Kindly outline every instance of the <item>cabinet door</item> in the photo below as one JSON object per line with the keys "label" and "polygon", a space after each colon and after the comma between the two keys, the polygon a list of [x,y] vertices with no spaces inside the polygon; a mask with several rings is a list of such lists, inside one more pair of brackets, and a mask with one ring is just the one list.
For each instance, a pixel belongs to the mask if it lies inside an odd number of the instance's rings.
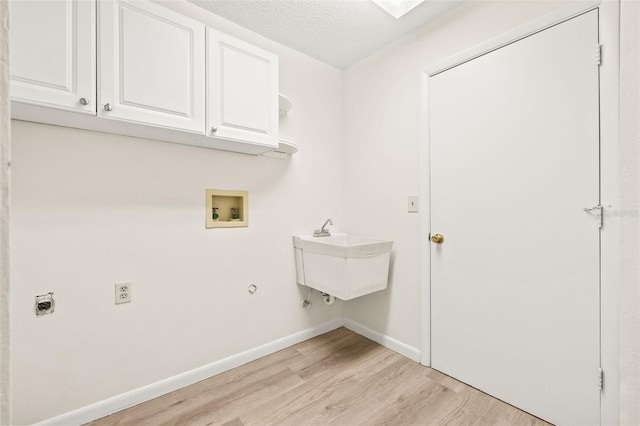
{"label": "cabinet door", "polygon": [[101,117],[204,133],[205,97],[205,26],[157,4],[146,1],[105,0],[99,2],[100,41],[99,68],[100,103],[97,114]]}
{"label": "cabinet door", "polygon": [[95,115],[96,108],[95,59],[96,32],[95,2],[80,0],[53,0],[47,1],[17,0],[10,3],[11,34],[10,41],[10,64],[11,94],[12,100],[26,103],[65,109]]}
{"label": "cabinet door", "polygon": [[243,141],[277,147],[278,141],[278,56],[214,30],[207,28],[208,35],[207,58],[208,74],[207,107],[207,129],[210,136]]}

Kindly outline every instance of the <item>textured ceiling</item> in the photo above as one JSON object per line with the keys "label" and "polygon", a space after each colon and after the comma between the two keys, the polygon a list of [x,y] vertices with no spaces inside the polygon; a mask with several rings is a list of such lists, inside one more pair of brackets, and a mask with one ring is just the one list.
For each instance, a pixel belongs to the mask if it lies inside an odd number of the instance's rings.
{"label": "textured ceiling", "polygon": [[341,69],[346,68],[366,57],[409,32],[423,25],[446,10],[462,2],[461,1],[445,0],[426,1],[399,19],[392,17],[371,1],[367,0],[188,0],[195,4],[257,33]]}

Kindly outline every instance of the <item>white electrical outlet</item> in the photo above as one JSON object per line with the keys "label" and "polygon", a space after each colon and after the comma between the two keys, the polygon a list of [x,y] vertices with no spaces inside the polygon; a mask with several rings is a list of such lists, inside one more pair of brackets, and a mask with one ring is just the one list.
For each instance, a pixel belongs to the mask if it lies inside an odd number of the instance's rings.
{"label": "white electrical outlet", "polygon": [[115,304],[120,304],[127,303],[131,302],[132,298],[132,282],[120,282],[115,284]]}

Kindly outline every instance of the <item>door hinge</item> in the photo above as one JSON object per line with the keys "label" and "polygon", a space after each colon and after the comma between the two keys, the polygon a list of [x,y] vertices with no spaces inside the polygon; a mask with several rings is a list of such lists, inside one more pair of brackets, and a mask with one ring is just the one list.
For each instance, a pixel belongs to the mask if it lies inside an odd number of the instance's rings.
{"label": "door hinge", "polygon": [[603,387],[604,381],[603,383],[604,375],[603,370],[602,368],[598,368],[597,377],[598,388],[602,391]]}
{"label": "door hinge", "polygon": [[588,208],[583,208],[583,211],[590,214],[597,212],[596,214],[599,216],[599,228],[603,228],[603,222],[604,210],[603,205],[599,204],[595,206]]}
{"label": "door hinge", "polygon": [[596,49],[596,63],[599,67],[602,63],[602,44],[597,44]]}

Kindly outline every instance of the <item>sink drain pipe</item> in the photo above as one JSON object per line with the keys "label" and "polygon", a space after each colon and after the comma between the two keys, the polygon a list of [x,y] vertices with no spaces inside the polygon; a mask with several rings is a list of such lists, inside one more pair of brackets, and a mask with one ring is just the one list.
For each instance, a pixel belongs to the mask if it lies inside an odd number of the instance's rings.
{"label": "sink drain pipe", "polygon": [[322,292],[321,294],[323,297],[324,303],[327,305],[332,305],[335,301],[335,296]]}

